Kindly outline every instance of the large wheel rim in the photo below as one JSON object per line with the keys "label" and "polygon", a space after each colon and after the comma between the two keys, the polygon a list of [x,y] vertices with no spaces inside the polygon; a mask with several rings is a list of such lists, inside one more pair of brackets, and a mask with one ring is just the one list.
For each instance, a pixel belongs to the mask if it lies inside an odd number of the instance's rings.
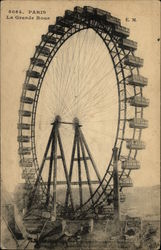
{"label": "large wheel rim", "polygon": [[[123,63],[126,56],[130,55],[134,56],[133,50],[122,48],[119,47],[120,36],[116,35],[114,31],[116,25],[110,24],[107,25],[102,19],[97,16],[87,16],[82,14],[79,21],[71,18],[71,27],[65,28],[65,32],[61,35],[49,32],[45,35],[58,39],[55,45],[51,44],[46,41],[41,41],[33,57],[36,61],[41,55],[42,50],[47,47],[49,51],[48,55],[44,64],[40,69],[35,92],[32,105],[32,110],[30,118],[30,126],[29,130],[31,135],[31,148],[33,164],[33,179],[31,178],[31,174],[29,174],[27,168],[23,166],[25,173],[26,171],[25,179],[27,184],[34,184],[34,181],[39,170],[39,164],[37,160],[35,141],[35,125],[37,105],[41,88],[45,75],[50,64],[60,47],[73,35],[82,30],[91,28],[97,33],[104,42],[110,54],[115,71],[117,81],[119,105],[119,116],[116,136],[114,145],[119,149],[119,153],[120,165],[123,159],[129,159],[131,158],[136,159],[138,149],[129,149],[128,155],[124,155],[122,150],[123,146],[126,142],[126,131],[128,116],[128,105],[127,100],[130,98],[129,91],[127,84],[127,77],[130,75],[139,75],[139,67],[126,65]],[[98,187],[93,194],[93,196],[84,203],[82,207],[78,209],[76,214],[79,216],[81,211],[88,211],[93,208],[90,206],[92,198],[95,197],[95,205],[97,206],[104,201],[103,196],[104,193],[107,188],[110,195],[113,191],[113,187],[109,184],[112,180],[112,155],[104,176],[102,179],[102,184],[98,186]],[[138,107],[134,106],[134,118],[143,118],[143,107]],[[130,88],[133,90],[133,96],[138,96],[142,97],[142,87],[136,86],[135,85]],[[133,128],[132,139],[140,140],[142,129]],[[120,180],[126,176],[127,178],[130,174],[131,170],[123,170],[120,174]],[[22,99],[28,96],[28,91],[24,86],[22,93]],[[28,74],[26,74],[25,85],[29,84],[32,77]],[[35,63],[31,62],[28,72],[34,71]],[[23,124],[24,116],[20,112],[19,119],[19,124]],[[26,144],[22,140],[19,144],[19,150],[24,148]],[[20,154],[21,163],[26,160],[25,154]],[[19,137],[24,135],[23,134],[24,129],[19,128]],[[41,178],[41,186],[44,193],[45,193],[45,186]],[[20,105],[20,110],[24,112],[24,104],[22,101]],[[102,185],[106,187],[102,192]]]}

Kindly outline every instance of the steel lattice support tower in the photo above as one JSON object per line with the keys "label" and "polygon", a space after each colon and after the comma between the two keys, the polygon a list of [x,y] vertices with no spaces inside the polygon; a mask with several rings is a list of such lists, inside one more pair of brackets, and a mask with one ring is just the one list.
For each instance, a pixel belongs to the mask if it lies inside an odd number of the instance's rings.
{"label": "steel lattice support tower", "polygon": [[120,202],[119,185],[118,168],[118,148],[114,147],[116,148],[113,148],[113,177],[114,193],[114,220],[117,228],[118,225],[119,227],[120,215]]}

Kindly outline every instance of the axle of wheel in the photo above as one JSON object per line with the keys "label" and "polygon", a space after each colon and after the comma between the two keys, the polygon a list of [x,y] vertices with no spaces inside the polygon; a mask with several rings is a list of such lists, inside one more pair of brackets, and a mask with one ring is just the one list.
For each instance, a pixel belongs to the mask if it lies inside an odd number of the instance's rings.
{"label": "axle of wheel", "polygon": [[79,122],[79,121],[77,117],[76,116],[73,120],[73,122],[69,122],[61,121],[61,120],[60,116],[56,116],[55,121],[50,124],[52,125],[56,124],[54,123],[63,124],[72,125],[80,127],[82,127],[81,123],[80,125]]}

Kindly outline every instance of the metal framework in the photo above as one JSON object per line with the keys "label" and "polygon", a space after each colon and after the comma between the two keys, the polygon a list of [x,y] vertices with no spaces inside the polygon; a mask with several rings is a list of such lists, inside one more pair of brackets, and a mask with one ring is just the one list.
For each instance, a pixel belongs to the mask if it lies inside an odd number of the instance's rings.
{"label": "metal framework", "polygon": [[[31,190],[31,197],[34,197],[38,186],[45,200],[45,205],[56,204],[56,186],[60,183],[56,178],[58,158],[62,160],[66,181],[67,187],[65,203],[66,209],[69,205],[69,200],[74,213],[75,218],[87,215],[103,204],[114,202],[110,198],[113,193],[113,153],[102,180],[100,176],[82,131],[78,120],[76,119],[72,122],[67,122],[74,125],[74,139],[72,149],[72,154],[69,174],[68,174],[62,142],[59,130],[59,125],[66,122],[60,120],[57,116],[52,126],[52,130],[47,145],[42,162],[40,166],[37,159],[35,139],[35,125],[37,108],[41,87],[46,73],[51,62],[60,48],[71,37],[82,30],[91,29],[95,31],[103,41],[111,57],[117,81],[119,108],[119,113],[117,129],[114,146],[118,148],[118,164],[122,164],[122,170],[119,174],[120,188],[121,192],[123,187],[127,187],[132,185],[131,180],[129,182],[129,177],[131,170],[140,168],[137,160],[136,162],[137,150],[145,148],[141,139],[142,129],[149,127],[147,121],[143,117],[143,109],[149,105],[149,100],[143,97],[143,89],[147,84],[147,78],[140,75],[139,68],[143,66],[143,59],[136,57],[134,53],[137,48],[137,43],[128,38],[130,31],[121,25],[120,19],[112,16],[109,12],[88,6],[82,7],[75,7],[73,11],[66,10],[64,17],[58,17],[55,25],[50,25],[47,34],[43,35],[40,43],[36,48],[34,56],[31,58],[31,62],[28,70],[22,92],[19,114],[18,133],[20,164],[23,170],[23,177],[26,182],[26,188]],[[79,181],[75,184],[79,186],[79,194],[80,204],[79,208],[75,208],[72,196],[71,185],[75,185],[72,179],[73,166],[75,161],[77,162],[79,175],[78,177]],[[90,197],[87,201],[83,202],[82,185],[86,183],[82,179],[81,170],[82,164],[86,170],[87,182],[89,187]],[[44,168],[44,164],[48,159],[49,148],[50,149],[49,166],[48,183],[44,182],[41,174]],[[98,179],[96,180],[91,180],[87,162],[90,161]],[[126,131],[128,124],[132,132],[132,138],[126,138]],[[129,117],[128,111],[131,107],[135,112],[135,117]],[[100,183],[95,190],[92,190],[92,183],[96,182]],[[51,183],[53,184],[53,194],[50,193]],[[128,150],[128,154],[123,152],[126,145]],[[56,155],[58,146],[60,150],[60,155]],[[132,92],[127,91],[130,85]],[[32,205],[33,199],[29,203],[29,207]],[[53,170],[53,181],[52,178],[52,168]],[[34,78],[34,84],[31,82]],[[40,200],[36,202],[43,203]],[[53,210],[56,211],[56,206]]]}

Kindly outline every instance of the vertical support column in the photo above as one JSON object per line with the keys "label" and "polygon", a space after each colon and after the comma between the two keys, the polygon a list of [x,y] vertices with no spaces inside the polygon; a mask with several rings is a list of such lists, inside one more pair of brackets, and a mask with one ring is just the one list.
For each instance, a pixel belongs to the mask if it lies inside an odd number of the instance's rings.
{"label": "vertical support column", "polygon": [[114,147],[116,148],[113,148],[113,177],[114,193],[114,221],[117,229],[119,229],[120,213],[120,204],[119,189],[119,185],[118,168],[118,148]]}
{"label": "vertical support column", "polygon": [[53,168],[54,166],[53,173],[53,211],[55,219],[56,219],[56,205],[57,199],[56,195],[57,195],[56,191],[57,181],[57,140],[58,128],[56,124],[54,132],[54,150],[53,154],[54,152],[53,158],[54,164]]}

